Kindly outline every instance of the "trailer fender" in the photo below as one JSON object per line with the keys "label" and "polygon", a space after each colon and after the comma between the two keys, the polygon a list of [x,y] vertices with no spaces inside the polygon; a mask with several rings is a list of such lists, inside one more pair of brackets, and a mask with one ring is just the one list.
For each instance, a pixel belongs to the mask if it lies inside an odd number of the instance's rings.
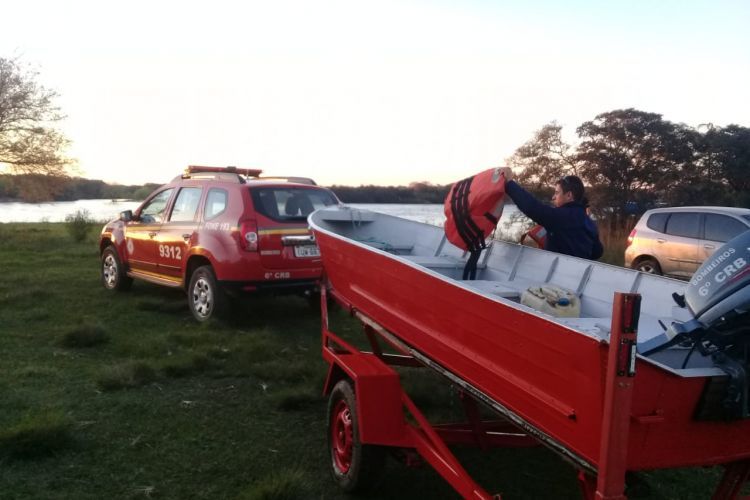
{"label": "trailer fender", "polygon": [[363,444],[403,447],[408,446],[405,420],[402,401],[402,393],[398,374],[389,366],[372,354],[366,353],[355,353],[351,354],[338,354],[330,365],[323,394],[328,395],[337,382],[346,378],[352,380],[354,386],[359,427],[360,439]]}

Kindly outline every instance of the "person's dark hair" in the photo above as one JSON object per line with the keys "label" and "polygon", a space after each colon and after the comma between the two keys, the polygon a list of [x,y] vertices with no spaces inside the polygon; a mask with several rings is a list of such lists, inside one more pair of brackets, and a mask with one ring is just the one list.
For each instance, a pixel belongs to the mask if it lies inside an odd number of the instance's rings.
{"label": "person's dark hair", "polygon": [[573,195],[574,202],[582,203],[584,206],[588,206],[588,202],[584,195],[584,186],[582,181],[578,176],[572,175],[566,175],[556,182],[561,188],[563,192],[571,192]]}

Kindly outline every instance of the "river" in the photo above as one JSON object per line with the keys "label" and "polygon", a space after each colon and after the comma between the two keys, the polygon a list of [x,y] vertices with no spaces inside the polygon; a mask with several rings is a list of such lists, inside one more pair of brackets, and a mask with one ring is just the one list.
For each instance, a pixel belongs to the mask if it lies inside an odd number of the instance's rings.
{"label": "river", "polygon": [[[67,215],[71,215],[81,210],[86,210],[90,218],[103,223],[116,218],[121,211],[128,210],[135,210],[141,202],[126,200],[94,199],[96,200],[80,200],[68,202],[38,203],[40,204],[13,202],[6,202],[0,203],[0,223],[17,222],[64,222]],[[445,220],[442,204],[350,204],[352,206],[440,226]],[[517,210],[515,205],[509,204],[505,208],[501,221],[498,226],[498,231],[505,234],[499,237],[506,239],[517,240],[522,231],[523,223],[517,221]]]}

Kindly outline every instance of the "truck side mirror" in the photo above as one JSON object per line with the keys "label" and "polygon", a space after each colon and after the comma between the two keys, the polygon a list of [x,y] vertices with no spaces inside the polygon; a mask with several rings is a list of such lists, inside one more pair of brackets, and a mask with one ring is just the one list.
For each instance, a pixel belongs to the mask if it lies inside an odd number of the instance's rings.
{"label": "truck side mirror", "polygon": [[123,221],[124,222],[129,222],[133,220],[133,215],[132,210],[128,210],[120,212],[119,216],[119,220]]}

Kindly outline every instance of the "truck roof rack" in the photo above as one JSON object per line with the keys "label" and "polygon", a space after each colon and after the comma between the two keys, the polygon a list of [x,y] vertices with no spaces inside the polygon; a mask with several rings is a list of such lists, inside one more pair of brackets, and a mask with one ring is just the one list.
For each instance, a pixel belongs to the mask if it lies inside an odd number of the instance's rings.
{"label": "truck roof rack", "polygon": [[295,183],[311,185],[318,185],[313,179],[307,177],[289,176],[265,176],[263,177],[257,177],[251,180],[264,181],[281,181]]}
{"label": "truck roof rack", "polygon": [[240,182],[238,183],[245,183],[249,180],[254,181],[269,181],[286,182],[311,185],[317,185],[313,179],[307,177],[291,176],[276,176],[260,177],[262,169],[239,168],[234,166],[220,167],[191,165],[186,168],[184,173],[177,179],[211,179]]}
{"label": "truck roof rack", "polygon": [[257,178],[263,171],[259,169],[240,168],[232,166],[224,167],[218,167],[190,165],[185,170],[177,179],[211,179],[240,182],[238,183],[246,183],[246,177]]}

